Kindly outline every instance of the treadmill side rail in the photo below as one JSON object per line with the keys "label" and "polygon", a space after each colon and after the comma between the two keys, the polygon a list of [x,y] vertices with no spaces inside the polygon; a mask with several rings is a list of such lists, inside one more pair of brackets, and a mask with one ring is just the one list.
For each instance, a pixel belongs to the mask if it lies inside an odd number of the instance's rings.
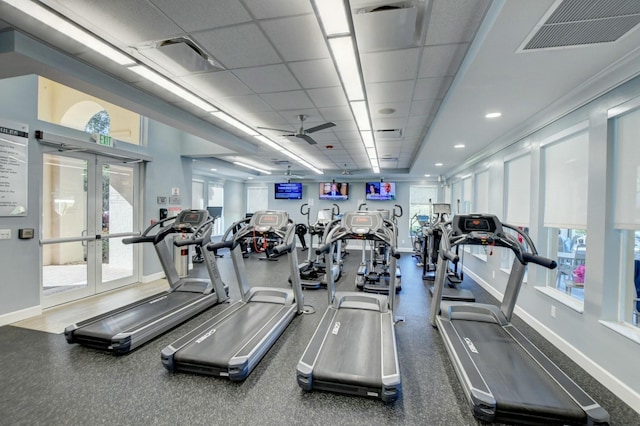
{"label": "treadmill side rail", "polygon": [[462,343],[463,339],[459,335],[449,320],[442,319],[439,315],[436,319],[438,328],[445,342],[445,347],[449,355],[457,375],[462,385],[466,397],[471,406],[475,416],[484,421],[493,422],[496,416],[496,400],[485,382],[468,352],[468,347]]}

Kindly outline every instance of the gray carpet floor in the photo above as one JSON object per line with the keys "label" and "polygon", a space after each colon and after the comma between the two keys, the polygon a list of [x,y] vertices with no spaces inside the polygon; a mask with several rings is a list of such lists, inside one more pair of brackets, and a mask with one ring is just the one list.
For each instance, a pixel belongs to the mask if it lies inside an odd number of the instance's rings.
{"label": "gray carpet floor", "polygon": [[[63,335],[50,334],[9,326],[0,327],[2,369],[0,392],[0,425],[100,425],[104,424],[147,425],[286,425],[374,425],[472,425],[477,424],[465,399],[438,332],[428,324],[429,303],[428,282],[422,281],[422,269],[409,254],[403,254],[400,263],[402,271],[402,291],[397,298],[396,313],[406,318],[396,326],[398,349],[402,380],[402,393],[395,403],[385,405],[382,401],[323,392],[304,392],[297,386],[295,375],[296,366],[327,305],[327,290],[304,290],[305,302],[315,313],[297,316],[246,380],[238,384],[221,378],[165,371],[160,360],[160,350],[225,308],[226,304],[216,306],[126,355],[119,356],[67,343]],[[640,416],[517,318],[513,322],[537,345],[610,413],[612,425],[640,425]],[[288,267],[286,258],[282,257],[277,261],[261,261],[256,253],[246,260],[249,278],[253,285],[270,285],[287,287]],[[353,290],[360,252],[356,250],[346,257],[344,274],[338,283],[338,290]],[[230,256],[217,259],[224,281],[231,286],[231,297],[238,297]],[[496,301],[466,277],[461,286],[473,291],[479,301]]]}

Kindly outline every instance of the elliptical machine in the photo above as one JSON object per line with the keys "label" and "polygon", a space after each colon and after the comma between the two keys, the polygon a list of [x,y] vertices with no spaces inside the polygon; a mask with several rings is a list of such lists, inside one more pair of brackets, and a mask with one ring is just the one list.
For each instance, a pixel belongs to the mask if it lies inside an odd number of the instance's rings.
{"label": "elliptical machine", "polygon": [[[363,241],[362,255],[362,259],[357,271],[355,282],[357,289],[371,293],[384,294],[388,294],[389,290],[390,276],[390,255],[388,246],[377,241],[368,241],[368,250],[367,247],[367,241]],[[383,218],[386,227],[390,220],[395,226],[391,229],[393,234],[394,242],[394,246],[397,246],[397,218],[403,216],[403,211],[401,206],[396,204],[392,211],[381,209],[377,210]],[[401,292],[402,287],[402,276],[400,267],[396,264],[395,273],[395,293]],[[368,210],[365,204],[361,204],[358,210]],[[369,255],[367,260],[367,251]]]}
{"label": "elliptical machine", "polygon": [[[299,266],[301,284],[303,289],[311,289],[326,288],[328,281],[326,274],[327,268],[323,256],[317,255],[312,259],[312,251],[314,250],[309,249],[306,261],[302,262]],[[311,224],[309,219],[310,215],[310,207],[305,202],[300,209],[300,213],[307,217],[307,228],[310,236],[309,247],[313,248],[314,237],[318,238],[318,245],[322,244],[324,237],[336,222],[336,217],[340,215],[339,206],[335,203],[331,209],[322,209],[318,211],[316,222]],[[334,252],[333,261],[328,269],[332,275],[334,281],[338,281],[342,274],[343,266],[341,242],[338,242]]]}
{"label": "elliptical machine", "polygon": [[[427,242],[424,260],[423,273],[423,280],[434,281],[436,277],[436,267],[438,260],[441,238],[450,231],[451,223],[451,205],[447,203],[432,203],[432,220],[429,227],[426,231],[427,237]],[[456,286],[462,282],[462,266],[457,264],[463,262],[455,262],[453,270],[449,266],[449,262],[445,262],[445,274],[448,284],[442,291],[442,299],[447,300],[467,302],[475,302],[475,297],[471,291],[467,289],[461,289]],[[434,286],[430,285],[429,290],[430,294],[434,295]],[[456,257],[459,255],[459,245],[456,245],[455,250]]]}

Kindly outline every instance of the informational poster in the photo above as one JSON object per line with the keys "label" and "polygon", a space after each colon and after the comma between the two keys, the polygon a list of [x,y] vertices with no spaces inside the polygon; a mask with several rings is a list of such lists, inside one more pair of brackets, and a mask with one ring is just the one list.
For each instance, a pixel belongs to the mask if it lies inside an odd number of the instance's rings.
{"label": "informational poster", "polygon": [[0,118],[0,216],[27,216],[28,167],[28,125],[7,121]]}

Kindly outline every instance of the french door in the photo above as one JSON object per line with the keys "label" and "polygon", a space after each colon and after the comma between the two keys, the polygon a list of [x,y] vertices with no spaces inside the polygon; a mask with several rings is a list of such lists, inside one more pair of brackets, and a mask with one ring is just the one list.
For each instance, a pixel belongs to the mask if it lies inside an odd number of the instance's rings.
{"label": "french door", "polygon": [[122,239],[136,234],[138,213],[139,183],[139,163],[131,164],[94,154],[75,152],[60,152],[51,150],[43,152],[43,181],[41,241],[42,253],[42,280],[41,305],[45,308],[103,292],[136,282],[139,278],[136,245],[124,245]]}

